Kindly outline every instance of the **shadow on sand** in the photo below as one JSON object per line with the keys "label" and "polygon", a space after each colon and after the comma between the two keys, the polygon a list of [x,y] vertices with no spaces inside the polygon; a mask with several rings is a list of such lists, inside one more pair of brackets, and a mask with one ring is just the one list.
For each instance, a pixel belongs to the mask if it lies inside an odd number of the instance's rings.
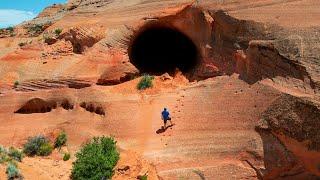
{"label": "shadow on sand", "polygon": [[163,125],[160,129],[159,129],[155,132],[158,134],[164,133],[168,128],[169,128],[173,127],[175,124],[173,124],[168,126],[164,129]]}

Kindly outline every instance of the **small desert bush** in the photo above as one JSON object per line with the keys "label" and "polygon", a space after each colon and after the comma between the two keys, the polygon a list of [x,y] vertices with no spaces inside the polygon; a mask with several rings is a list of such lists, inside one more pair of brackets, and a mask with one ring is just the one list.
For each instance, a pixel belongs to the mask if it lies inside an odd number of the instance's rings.
{"label": "small desert bush", "polygon": [[49,33],[45,32],[45,34],[44,32],[42,36],[44,40],[44,41],[48,41],[48,40],[52,39],[52,37]]}
{"label": "small desert bush", "polygon": [[24,26],[25,30],[26,28],[30,36],[36,37],[40,35],[44,30],[52,24],[51,22],[44,22],[46,23],[38,24],[29,24]]}
{"label": "small desert bush", "polygon": [[14,84],[14,88],[18,88],[16,87],[20,84],[19,81],[15,81]]}
{"label": "small desert bush", "polygon": [[18,45],[21,47],[25,46],[27,43],[25,42],[20,42]]}
{"label": "small desert bush", "polygon": [[[50,151],[51,154],[52,148],[52,147],[49,143],[49,141],[42,135],[37,135],[39,136],[31,137],[29,138],[26,144],[24,144],[23,151],[27,156],[41,155],[45,155],[46,154]],[[51,146],[51,148],[49,147]],[[51,151],[49,150],[51,149]]]}
{"label": "small desert bush", "polygon": [[9,35],[11,37],[15,36],[14,29],[13,27],[8,27],[6,28],[1,28],[0,30],[0,34]]}
{"label": "small desert bush", "polygon": [[21,162],[23,158],[23,153],[19,150],[12,147],[10,147],[8,152],[8,156],[17,161]]}
{"label": "small desert bush", "polygon": [[6,30],[10,32],[13,32],[14,30],[14,28],[12,27],[7,27]]}
{"label": "small desert bush", "polygon": [[65,161],[68,161],[69,160],[71,156],[70,153],[65,153],[63,157],[64,162]]}
{"label": "small desert bush", "polygon": [[6,148],[4,146],[0,145],[0,154],[5,153],[6,152]]}
{"label": "small desert bush", "polygon": [[55,140],[54,147],[56,148],[60,148],[65,145],[66,145],[67,141],[67,136],[65,132],[61,132]]}
{"label": "small desert bush", "polygon": [[43,144],[42,144],[39,149],[37,153],[38,156],[47,156],[51,154],[53,150],[53,146],[49,143],[48,142]]}
{"label": "small desert bush", "polygon": [[45,31],[42,35],[43,40],[46,42],[50,41],[51,40],[55,39],[55,35],[51,32],[46,31],[46,33]]}
{"label": "small desert bush", "polygon": [[4,147],[0,145],[0,164],[4,163],[9,162],[11,158],[8,156],[8,150]]}
{"label": "small desert bush", "polygon": [[141,90],[149,88],[153,86],[153,83],[154,77],[147,74],[143,75],[143,76],[139,82],[137,86],[138,89]]}
{"label": "small desert bush", "polygon": [[12,162],[12,159],[6,154],[0,154],[0,164],[4,164],[8,162]]}
{"label": "small desert bush", "polygon": [[88,179],[93,180],[110,179],[113,175],[114,171],[113,170],[119,159],[119,154],[116,148],[116,141],[112,138],[106,137],[96,137],[82,147],[80,151],[76,153],[76,160],[73,164],[73,167],[71,177],[73,180],[77,180]]}
{"label": "small desert bush", "polygon": [[9,163],[7,166],[6,170],[7,178],[9,180],[13,180],[19,178],[20,178],[21,180],[22,176],[16,165],[12,163]]}
{"label": "small desert bush", "polygon": [[148,176],[146,175],[142,175],[144,176],[141,176],[137,179],[142,180],[148,180]]}
{"label": "small desert bush", "polygon": [[15,161],[17,161],[21,162],[23,157],[23,153],[19,150],[12,147],[11,147],[8,149],[0,145],[0,164],[15,163],[17,162]]}
{"label": "small desert bush", "polygon": [[61,30],[63,29],[57,28],[59,29],[55,29],[54,32],[58,37],[61,33],[63,31]]}
{"label": "small desert bush", "polygon": [[33,34],[37,34],[42,32],[43,30],[43,25],[39,24],[35,24],[28,27],[28,32]]}

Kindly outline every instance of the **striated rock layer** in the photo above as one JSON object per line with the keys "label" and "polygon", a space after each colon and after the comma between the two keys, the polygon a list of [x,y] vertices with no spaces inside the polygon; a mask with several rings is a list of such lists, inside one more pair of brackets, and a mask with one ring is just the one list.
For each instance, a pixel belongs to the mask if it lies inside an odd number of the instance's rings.
{"label": "striated rock layer", "polygon": [[[181,178],[204,179],[316,179],[320,175],[319,130],[320,50],[320,3],[310,0],[259,0],[255,1],[167,0],[160,1],[148,0],[71,0],[65,4],[49,6],[34,19],[17,26],[12,30],[0,30],[0,144],[21,147],[29,136],[40,134],[50,135],[59,130],[65,130],[69,136],[68,151],[75,153],[83,142],[94,136],[105,135],[114,135],[121,149],[131,149],[122,156],[133,164],[128,168],[123,159],[117,167],[115,179],[130,178],[149,171],[150,178],[177,179]],[[52,159],[62,160],[58,155],[53,155],[48,159],[34,163],[31,157],[21,164],[23,173],[32,172],[30,178],[56,179],[69,177],[51,174]],[[148,73],[156,76],[153,87],[144,91],[137,91],[138,76]],[[165,131],[161,129],[160,111],[166,106],[171,112],[174,125]],[[57,174],[63,174],[65,166],[71,168],[71,163],[59,162],[63,168],[54,168]],[[25,167],[30,163],[41,170],[41,175]],[[43,163],[49,168],[43,170]]]}

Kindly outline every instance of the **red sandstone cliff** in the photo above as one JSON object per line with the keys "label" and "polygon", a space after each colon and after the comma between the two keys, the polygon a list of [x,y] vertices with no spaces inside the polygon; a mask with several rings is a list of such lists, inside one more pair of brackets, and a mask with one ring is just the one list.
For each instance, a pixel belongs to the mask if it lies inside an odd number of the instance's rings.
{"label": "red sandstone cliff", "polygon": [[[262,0],[251,2],[242,0],[217,2],[207,0],[193,1],[184,0],[148,1],[79,0],[71,1],[64,5],[55,5],[47,8],[35,19],[17,26],[13,32],[7,31],[0,32],[0,130],[0,144],[21,146],[29,136],[41,133],[48,134],[60,129],[65,130],[70,136],[69,150],[74,153],[83,142],[93,136],[102,135],[115,135],[121,148],[133,150],[155,166],[159,176],[165,179],[175,179],[180,177],[218,179],[262,178],[267,179],[316,179],[319,174],[320,155],[319,150],[319,113],[320,63],[319,3],[311,0],[296,1]],[[182,72],[168,70],[170,75],[156,76],[154,88],[142,92],[136,90],[137,76],[146,71],[145,65],[152,61],[160,64],[172,62],[157,58],[151,54],[172,44],[172,47],[179,46],[166,37],[166,32],[179,40],[184,39],[191,44],[185,52],[195,52],[179,60],[172,60]],[[161,124],[158,116],[164,105],[170,108],[176,125],[164,133],[156,133]],[[41,178],[57,179],[59,176],[49,173]],[[43,165],[28,159],[26,163],[32,163],[36,169]],[[157,68],[147,67],[156,75],[161,75]],[[40,170],[47,173],[51,166],[49,161],[44,163],[49,168]],[[62,167],[72,167],[57,158]],[[38,177],[37,172],[32,172],[30,178]],[[147,38],[147,41],[139,41],[140,37]],[[163,50],[158,56],[168,53]],[[56,33],[56,29],[62,29],[61,33]],[[149,58],[137,58],[145,55]],[[20,82],[14,87],[14,81]],[[54,172],[60,173],[59,167]],[[182,69],[186,63],[188,68]],[[152,174],[154,169],[150,166]]]}

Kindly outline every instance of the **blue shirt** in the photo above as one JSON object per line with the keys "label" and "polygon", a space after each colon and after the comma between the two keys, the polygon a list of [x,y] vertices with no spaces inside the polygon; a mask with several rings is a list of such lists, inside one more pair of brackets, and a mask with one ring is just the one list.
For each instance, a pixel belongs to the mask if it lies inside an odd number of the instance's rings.
{"label": "blue shirt", "polygon": [[162,113],[162,118],[164,119],[168,119],[169,117],[169,112],[166,110],[162,111],[161,115]]}

